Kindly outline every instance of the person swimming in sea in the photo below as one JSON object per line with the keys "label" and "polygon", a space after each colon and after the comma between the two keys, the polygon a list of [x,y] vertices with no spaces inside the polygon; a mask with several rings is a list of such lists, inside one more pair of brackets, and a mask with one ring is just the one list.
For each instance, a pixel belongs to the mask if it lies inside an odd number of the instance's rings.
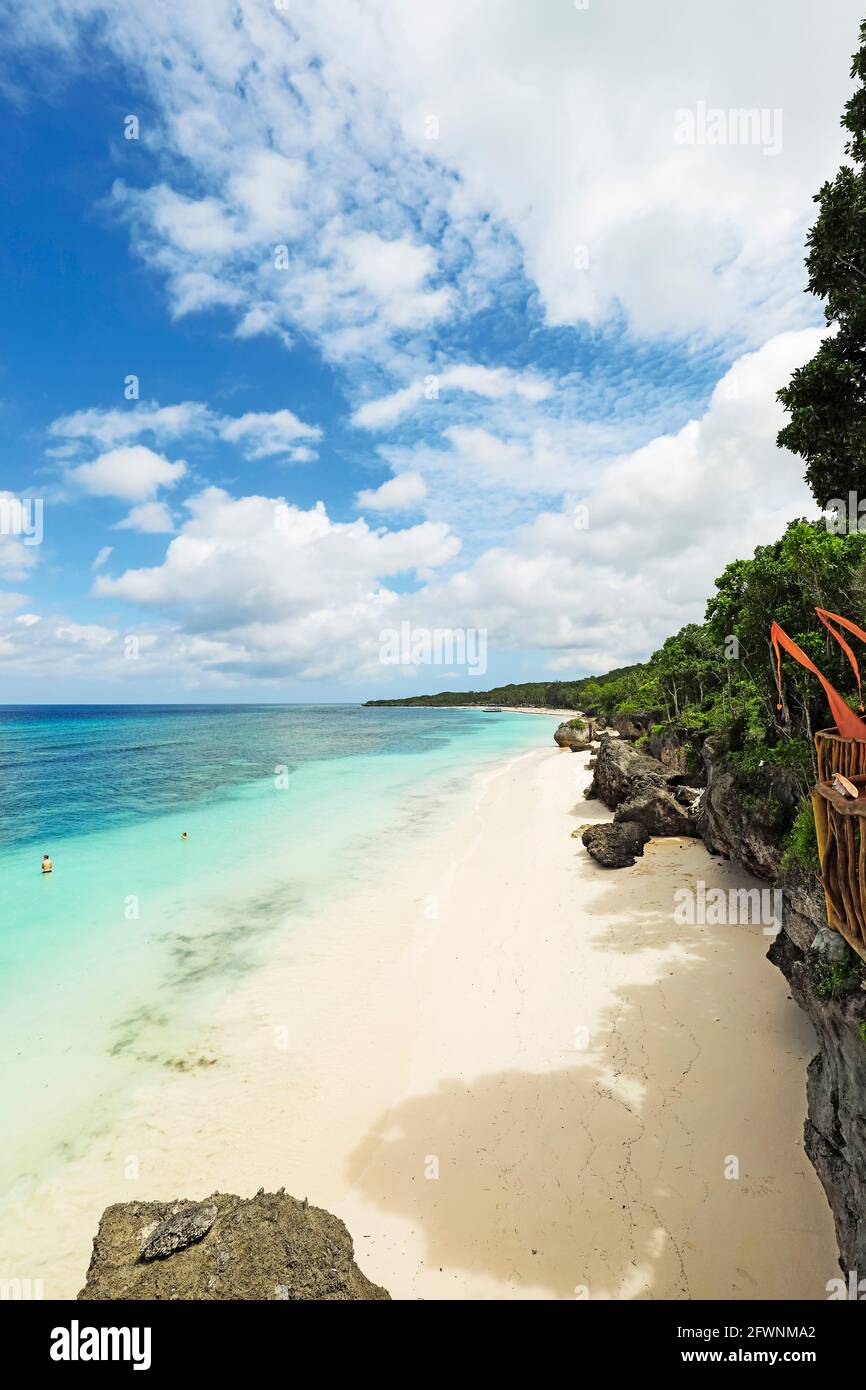
{"label": "person swimming in sea", "polygon": [[188,837],[187,832],[186,831],[182,832],[181,837],[182,841],[187,841]]}
{"label": "person swimming in sea", "polygon": [[53,862],[48,854],[43,854],[41,869],[43,873],[51,873],[53,870]]}

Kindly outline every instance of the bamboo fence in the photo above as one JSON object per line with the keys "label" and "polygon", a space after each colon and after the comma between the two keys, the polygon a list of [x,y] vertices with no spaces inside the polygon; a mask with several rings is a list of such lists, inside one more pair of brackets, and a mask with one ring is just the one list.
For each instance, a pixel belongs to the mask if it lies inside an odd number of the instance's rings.
{"label": "bamboo fence", "polygon": [[[852,948],[866,961],[866,741],[844,738],[834,730],[822,730],[815,737],[819,780],[812,794],[819,853],[829,926],[840,933]],[[830,783],[838,771],[857,786],[860,795],[856,801],[832,789]]]}

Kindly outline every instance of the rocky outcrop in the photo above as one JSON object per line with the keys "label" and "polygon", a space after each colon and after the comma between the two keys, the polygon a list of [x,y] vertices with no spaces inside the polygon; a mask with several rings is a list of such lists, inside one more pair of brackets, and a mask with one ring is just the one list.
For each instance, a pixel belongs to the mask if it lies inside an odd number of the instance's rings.
{"label": "rocky outcrop", "polygon": [[653,725],[662,717],[658,711],[644,711],[612,716],[608,722],[608,727],[616,732],[622,739],[632,741],[642,737],[647,734]]}
{"label": "rocky outcrop", "polygon": [[601,738],[590,794],[614,810],[616,822],[638,822],[650,835],[669,836],[693,836],[697,834],[697,790],[686,785],[683,776],[671,771],[626,740],[605,735]]}
{"label": "rocky outcrop", "polygon": [[388,1300],[390,1295],[363,1275],[355,1263],[352,1240],[343,1222],[326,1211],[289,1197],[282,1189],[276,1193],[259,1192],[250,1200],[217,1192],[203,1202],[134,1202],[108,1206],[100,1220],[81,1300],[130,1299],[155,1300],[316,1300],[325,1301]]}
{"label": "rocky outcrop", "polygon": [[623,821],[616,823],[599,823],[588,826],[582,833],[581,839],[589,855],[604,868],[615,868],[628,867],[634,864],[636,857],[642,856],[644,847],[650,836],[644,827],[636,822]]}
{"label": "rocky outcrop", "polygon": [[817,1034],[819,1049],[807,1070],[807,1117],[804,1128],[805,1150],[821,1181],[833,1213],[842,1271],[866,1274],[866,1074],[866,997],[863,965],[838,934],[821,927],[809,949],[802,951],[784,929],[774,941],[768,954],[788,980],[793,998],[809,1017]]}
{"label": "rocky outcrop", "polygon": [[689,763],[689,748],[678,730],[665,728],[656,732],[649,731],[642,745],[644,751],[659,761],[669,771],[685,775],[689,773],[695,781],[702,780],[699,773]]}
{"label": "rocky outcrop", "polygon": [[828,930],[824,890],[819,876],[814,871],[808,871],[794,861],[785,865],[774,885],[782,892],[782,928],[798,950],[805,952],[809,949],[819,932]]}
{"label": "rocky outcrop", "polygon": [[554,740],[559,747],[567,748],[575,752],[588,750],[591,746],[589,729],[587,725],[578,720],[571,720],[560,723],[554,733]]}
{"label": "rocky outcrop", "polygon": [[702,751],[707,783],[703,799],[701,832],[709,850],[737,861],[757,876],[774,880],[780,872],[783,838],[794,818],[802,795],[794,775],[789,769],[768,763],[763,766],[744,768],[728,750],[722,737],[710,737],[705,741]]}
{"label": "rocky outcrop", "polygon": [[614,821],[635,822],[642,824],[650,836],[693,836],[697,835],[696,818],[693,808],[698,794],[695,789],[684,787],[667,788],[646,777],[638,777],[632,784],[625,800],[620,803],[614,814]]}
{"label": "rocky outcrop", "polygon": [[667,775],[661,764],[645,755],[626,741],[606,735],[601,740],[597,754],[591,790],[592,795],[613,810],[627,797],[631,784],[639,777],[658,777],[662,785]]}

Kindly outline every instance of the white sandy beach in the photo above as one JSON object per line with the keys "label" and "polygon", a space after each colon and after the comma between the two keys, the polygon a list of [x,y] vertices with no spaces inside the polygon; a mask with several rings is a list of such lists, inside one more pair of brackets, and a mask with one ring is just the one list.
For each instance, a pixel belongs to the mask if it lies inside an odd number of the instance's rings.
{"label": "white sandy beach", "polygon": [[[673,891],[697,878],[726,887],[750,882],[741,871],[711,859],[698,843],[674,840],[652,843],[633,869],[606,872],[592,862],[570,829],[610,813],[582,797],[587,757],[545,748],[512,760],[478,784],[477,806],[405,859],[381,864],[381,887],[287,937],[266,970],[246,979],[202,1041],[201,1056],[216,1063],[171,1076],[139,1097],[120,1128],[40,1189],[26,1192],[6,1221],[4,1249],[8,1265],[44,1281],[46,1297],[71,1297],[81,1288],[99,1215],[108,1202],[284,1188],[344,1218],[362,1270],[398,1298],[624,1298],[821,1298],[838,1269],[829,1207],[802,1150],[806,1066],[815,1044],[780,975],[764,959],[768,941],[760,926],[681,927],[673,921]],[[732,1155],[739,1159],[739,1179],[724,1176]]]}

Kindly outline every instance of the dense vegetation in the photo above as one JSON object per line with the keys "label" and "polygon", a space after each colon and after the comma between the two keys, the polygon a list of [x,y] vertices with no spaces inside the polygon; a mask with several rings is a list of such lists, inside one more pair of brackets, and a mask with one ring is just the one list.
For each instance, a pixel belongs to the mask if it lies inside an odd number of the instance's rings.
{"label": "dense vegetation", "polygon": [[783,655],[784,708],[779,712],[770,629],[775,618],[841,692],[852,691],[852,673],[842,651],[815,617],[815,605],[856,617],[866,614],[866,533],[836,534],[821,521],[792,521],[781,540],[758,548],[751,559],[732,562],[717,581],[702,624],[689,624],[663,644],[646,662],[575,680],[513,684],[481,692],[455,692],[367,702],[372,705],[493,705],[504,708],[527,705],[574,709],[609,718],[634,712],[653,713],[659,727],[667,726],[697,752],[709,732],[724,735],[728,749],[745,761],[782,763],[801,774],[804,785],[813,776],[812,734],[830,722],[824,694],[814,677]]}
{"label": "dense vegetation", "polygon": [[849,490],[866,499],[866,21],[860,31],[861,46],[853,60],[851,75],[860,82],[843,113],[842,124],[849,137],[844,150],[852,162],[841,166],[833,182],[825,182],[815,197],[820,214],[808,237],[807,265],[809,289],[825,303],[825,319],[835,332],[823,340],[812,361],[795,371],[788,386],[777,393],[792,417],[779,434],[778,443],[801,455],[807,462],[806,479],[822,508],[835,499],[847,500]]}
{"label": "dense vegetation", "polygon": [[644,665],[584,683],[584,710],[609,716],[636,711],[657,711],[658,721],[678,730],[684,741],[699,746],[710,731],[724,735],[728,749],[744,762],[781,762],[801,775],[804,786],[813,777],[813,733],[830,723],[825,697],[816,679],[788,657],[783,656],[784,706],[779,712],[770,629],[775,618],[840,691],[853,693],[853,676],[844,654],[815,617],[815,605],[856,617],[866,611],[866,534],[835,535],[823,522],[793,521],[779,541],[758,548],[751,559],[732,562],[723,572],[708,603],[704,624],[689,624],[663,644]]}
{"label": "dense vegetation", "polygon": [[[504,708],[535,706],[557,709],[585,709],[585,692],[593,678],[581,678],[567,681],[533,682],[511,684],[480,692],[474,691],[447,692],[396,699],[371,700],[366,702],[369,706],[496,706]],[[608,680],[641,669],[637,667],[624,667],[610,673],[604,679]]]}

